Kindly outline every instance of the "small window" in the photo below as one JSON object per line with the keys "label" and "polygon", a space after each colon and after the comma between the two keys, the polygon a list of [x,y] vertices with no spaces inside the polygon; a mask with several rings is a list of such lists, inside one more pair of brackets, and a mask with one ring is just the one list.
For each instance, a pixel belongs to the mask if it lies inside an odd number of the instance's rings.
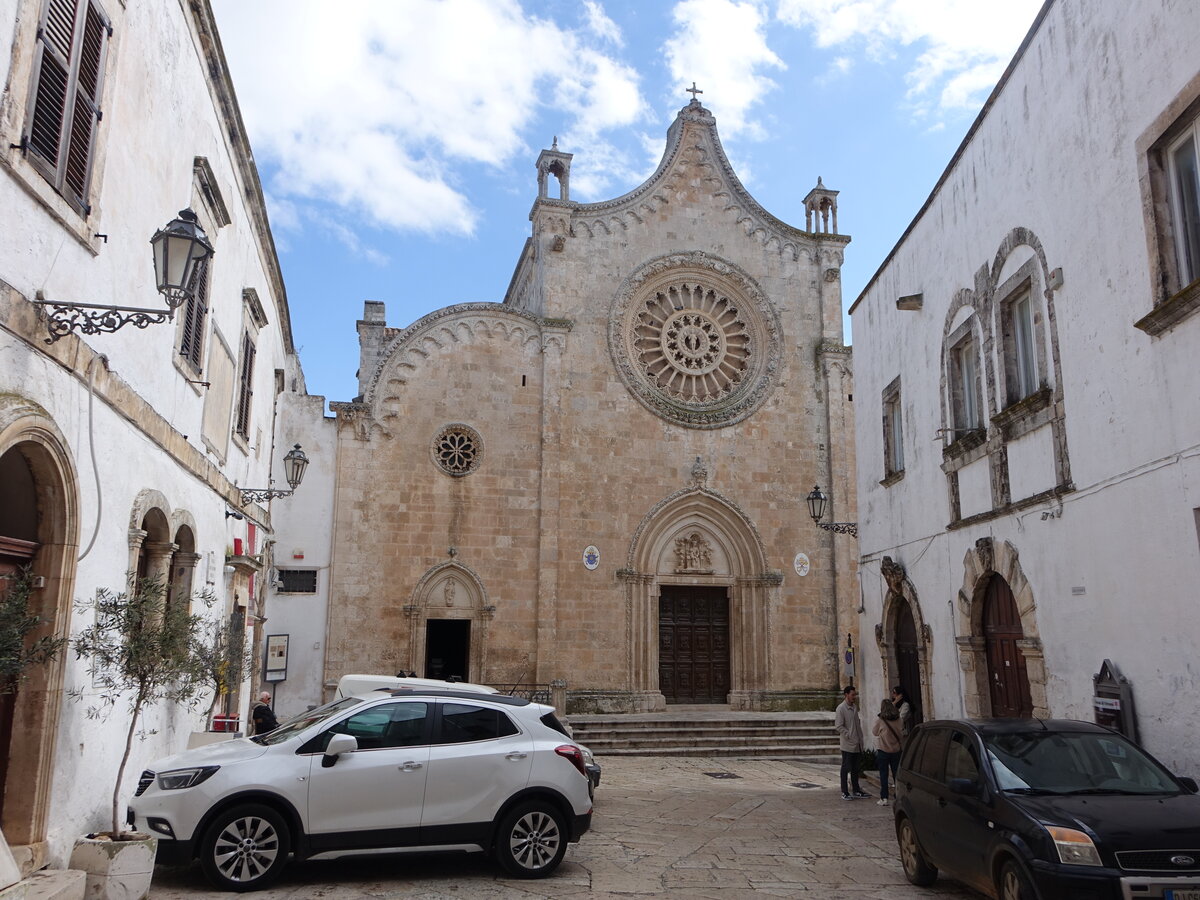
{"label": "small window", "polygon": [[445,703],[442,707],[440,732],[436,743],[442,744],[471,742],[488,740],[519,733],[518,729],[505,714],[498,710],[463,704]]}
{"label": "small window", "polygon": [[954,439],[961,437],[963,433],[981,428],[978,370],[978,355],[974,339],[969,336],[958,342],[952,349],[950,357],[951,395],[953,415]]}
{"label": "small window", "polygon": [[1176,261],[1180,285],[1187,285],[1200,278],[1200,148],[1200,122],[1193,121],[1183,135],[1169,147],[1167,158],[1170,182],[1169,199],[1176,246]]}
{"label": "small window", "polygon": [[1035,338],[1035,322],[1031,291],[1027,287],[1004,305],[1004,343],[1007,404],[1013,404],[1036,392],[1040,387]]}
{"label": "small window", "polygon": [[919,759],[915,761],[916,765],[915,770],[921,775],[938,781],[942,781],[947,745],[949,741],[950,732],[944,728],[931,731],[924,742]]}
{"label": "small window", "polygon": [[279,582],[278,591],[282,593],[317,593],[317,571],[313,569],[278,569]]}
{"label": "small window", "polygon": [[235,426],[235,432],[244,439],[249,440],[250,418],[251,409],[253,376],[256,348],[250,333],[245,333],[243,341]]}
{"label": "small window", "polygon": [[954,732],[951,738],[947,754],[945,775],[947,783],[951,779],[964,779],[974,781],[980,780],[980,773],[977,754],[970,737],[960,732]]}
{"label": "small window", "polygon": [[89,213],[88,195],[95,150],[96,133],[101,117],[100,105],[105,61],[111,27],[99,4],[91,0],[46,0],[39,26],[28,115],[22,147],[31,163],[76,210],[85,216]]}
{"label": "small window", "polygon": [[883,427],[885,470],[885,476],[894,476],[904,471],[904,450],[900,382],[899,377],[884,390],[882,399],[883,411]]}

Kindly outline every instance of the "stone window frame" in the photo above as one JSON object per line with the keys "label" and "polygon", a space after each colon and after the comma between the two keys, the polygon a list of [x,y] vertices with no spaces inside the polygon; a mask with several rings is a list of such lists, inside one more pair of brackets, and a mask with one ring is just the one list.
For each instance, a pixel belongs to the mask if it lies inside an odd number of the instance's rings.
{"label": "stone window frame", "polygon": [[[193,293],[180,308],[176,317],[175,354],[175,367],[186,380],[193,381],[202,378],[207,367],[205,363],[209,343],[207,339],[211,324],[211,304],[213,258],[209,258],[196,268],[192,278]],[[215,174],[207,158],[198,156],[193,159],[193,180],[191,209],[196,213],[201,227],[211,239],[215,239],[219,229],[232,223],[228,208],[220,191]],[[193,383],[192,387],[198,394],[202,386]],[[253,319],[266,318],[259,314],[250,313]]]}
{"label": "stone window frame", "polygon": [[[997,405],[1002,412],[1022,405],[1031,398],[1035,398],[1047,387],[1049,382],[1046,355],[1046,327],[1047,311],[1045,307],[1037,257],[1031,257],[997,289],[994,296],[996,348],[999,357],[996,369],[997,379]],[[1030,318],[1026,351],[1032,358],[1028,360],[1032,370],[1029,377],[1031,383],[1021,387],[1020,352],[1014,319],[1014,306],[1028,298]]]}
{"label": "stone window frame", "polygon": [[[1169,153],[1190,131],[1197,139],[1196,150],[1200,157],[1200,74],[1196,74],[1166,106],[1135,142],[1139,182],[1146,228],[1147,249],[1151,279],[1150,291],[1151,311],[1134,323],[1135,327],[1154,337],[1158,337],[1200,310],[1200,277],[1186,284],[1182,282],[1177,231],[1176,209],[1172,201],[1173,191]],[[1195,275],[1200,276],[1200,261],[1196,260]]]}
{"label": "stone window frame", "polygon": [[905,470],[901,376],[897,377],[885,387],[881,395],[884,459],[884,477],[880,483],[887,487],[903,478]]}
{"label": "stone window frame", "polygon": [[[943,358],[946,371],[947,402],[950,413],[951,443],[982,429],[985,419],[983,380],[984,369],[981,351],[982,343],[978,318],[973,312],[945,341]],[[964,384],[962,360],[970,354],[974,368],[969,386]],[[968,394],[973,404],[973,411],[967,400]]]}
{"label": "stone window frame", "polygon": [[[478,431],[470,426],[460,422],[448,423],[438,430],[430,446],[431,459],[438,470],[449,477],[458,478],[465,477],[478,471],[481,466],[484,455],[484,443]],[[462,470],[454,469],[445,465],[439,451],[443,439],[452,432],[465,433],[470,439],[472,443],[472,457]]]}

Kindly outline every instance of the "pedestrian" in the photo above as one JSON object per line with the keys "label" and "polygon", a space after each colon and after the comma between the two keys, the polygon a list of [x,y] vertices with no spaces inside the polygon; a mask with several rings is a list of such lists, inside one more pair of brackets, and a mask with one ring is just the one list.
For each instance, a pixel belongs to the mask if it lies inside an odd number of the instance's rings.
{"label": "pedestrian", "polygon": [[893,783],[897,777],[901,750],[902,736],[899,723],[900,715],[893,701],[885,698],[881,703],[881,708],[873,727],[873,735],[877,738],[876,756],[880,785],[880,798],[876,803],[880,806],[889,806],[889,769]]}
{"label": "pedestrian", "polygon": [[[844,701],[836,707],[835,728],[838,734],[841,753],[840,786],[843,800],[865,799],[870,796],[861,790],[859,779],[859,764],[861,755],[864,748],[862,727],[857,706],[857,689],[851,685],[844,688]],[[847,779],[848,774],[850,781],[848,786]]]}
{"label": "pedestrian", "polygon": [[261,735],[266,734],[278,727],[278,721],[270,705],[271,699],[271,693],[264,691],[259,694],[259,699],[252,708],[251,715],[255,735]]}
{"label": "pedestrian", "polygon": [[899,718],[902,740],[906,738],[914,726],[912,706],[903,687],[898,684],[891,690],[891,699],[899,714]]}

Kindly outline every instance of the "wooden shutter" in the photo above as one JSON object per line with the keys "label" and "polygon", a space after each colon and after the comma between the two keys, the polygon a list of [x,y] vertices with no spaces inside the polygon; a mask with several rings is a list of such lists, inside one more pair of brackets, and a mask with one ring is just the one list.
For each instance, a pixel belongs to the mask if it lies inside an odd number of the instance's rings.
{"label": "wooden shutter", "polygon": [[209,281],[208,272],[209,261],[205,260],[198,264],[193,272],[191,288],[192,292],[185,304],[180,347],[180,355],[190,363],[197,372],[202,371],[202,359],[203,343],[207,314]]}
{"label": "wooden shutter", "polygon": [[249,334],[245,334],[243,344],[242,365],[237,412],[236,432],[245,438],[249,438],[250,413],[252,394],[252,378],[256,349]]}
{"label": "wooden shutter", "polygon": [[91,172],[96,128],[101,116],[100,104],[105,55],[111,27],[94,0],[48,0],[39,30],[35,73],[25,143],[31,162],[74,207],[84,214],[88,213],[87,195]]}

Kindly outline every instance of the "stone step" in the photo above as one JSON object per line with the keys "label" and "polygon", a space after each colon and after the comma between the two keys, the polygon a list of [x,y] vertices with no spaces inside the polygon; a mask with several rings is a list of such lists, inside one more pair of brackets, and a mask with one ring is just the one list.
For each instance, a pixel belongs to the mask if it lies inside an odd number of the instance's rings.
{"label": "stone step", "polygon": [[670,757],[719,757],[797,759],[813,763],[840,764],[840,754],[837,746],[814,748],[810,751],[798,751],[791,747],[699,746],[694,745],[656,748],[627,748],[609,749],[599,752],[593,751],[598,758],[622,756]]}
{"label": "stone step", "polygon": [[709,756],[741,756],[795,758],[824,762],[839,760],[838,739],[833,727],[833,714],[824,712],[786,713],[736,712],[727,709],[707,707],[676,708],[664,712],[621,715],[595,714],[572,716],[570,720],[574,736],[598,755]]}
{"label": "stone step", "polygon": [[81,870],[50,870],[39,870],[22,882],[26,887],[25,900],[82,900],[85,895],[87,875]]}

